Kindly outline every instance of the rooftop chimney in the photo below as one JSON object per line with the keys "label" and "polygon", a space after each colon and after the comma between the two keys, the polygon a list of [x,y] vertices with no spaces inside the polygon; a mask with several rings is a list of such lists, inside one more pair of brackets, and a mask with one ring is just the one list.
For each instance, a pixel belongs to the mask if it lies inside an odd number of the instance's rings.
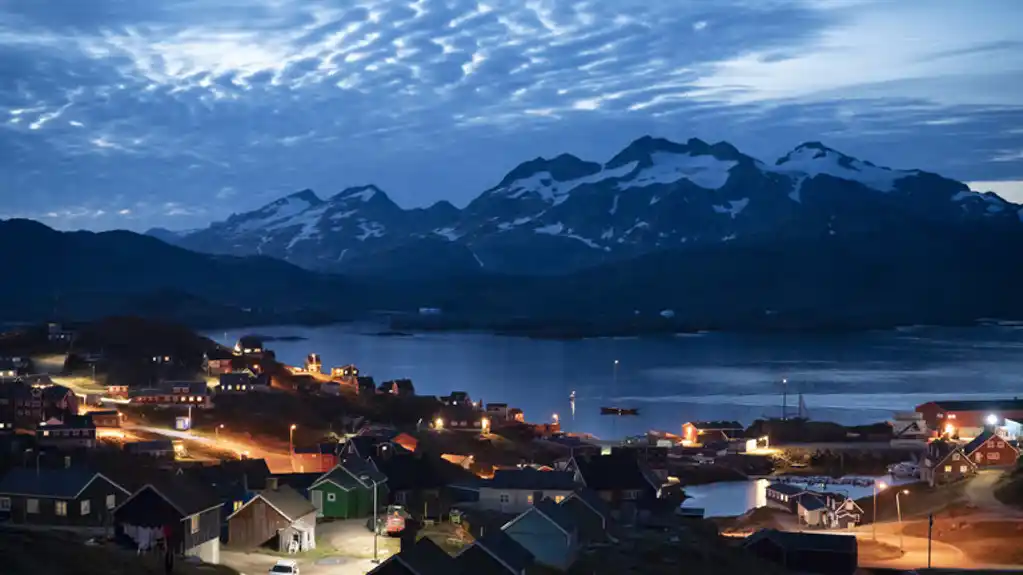
{"label": "rooftop chimney", "polygon": [[266,490],[276,491],[278,488],[278,477],[267,477],[266,480]]}

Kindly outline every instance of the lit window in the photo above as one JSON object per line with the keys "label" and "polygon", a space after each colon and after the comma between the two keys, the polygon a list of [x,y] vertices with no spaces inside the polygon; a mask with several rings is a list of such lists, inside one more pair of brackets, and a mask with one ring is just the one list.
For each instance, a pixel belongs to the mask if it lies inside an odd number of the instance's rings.
{"label": "lit window", "polygon": [[56,516],[67,516],[67,502],[63,501],[56,501],[54,511]]}
{"label": "lit window", "polygon": [[35,514],[39,513],[39,499],[28,499],[26,502],[26,512],[30,514]]}
{"label": "lit window", "polygon": [[967,466],[965,465],[961,465],[960,468],[960,472],[962,473],[966,473],[967,471]]}
{"label": "lit window", "polygon": [[242,501],[238,500],[237,500],[233,502],[233,511],[237,511],[242,507],[243,503]]}
{"label": "lit window", "polygon": [[949,474],[952,470],[952,466],[950,465],[946,465],[944,469],[945,472],[949,472]]}
{"label": "lit window", "polygon": [[1000,454],[997,452],[989,452],[986,457],[990,460],[997,460],[1000,458]]}
{"label": "lit window", "polygon": [[336,500],[336,494],[334,493],[328,493],[327,496],[327,501],[330,502],[335,502]]}
{"label": "lit window", "polygon": [[89,515],[91,510],[91,505],[90,500],[83,500],[80,504],[80,509],[81,515]]}
{"label": "lit window", "polygon": [[43,435],[44,437],[48,437],[50,433],[49,431],[43,431]]}
{"label": "lit window", "polygon": [[112,494],[106,496],[106,507],[109,511],[116,507],[116,496]]}
{"label": "lit window", "polygon": [[560,504],[565,498],[565,497],[561,495],[558,495],[554,497],[555,503],[559,503]]}
{"label": "lit window", "polygon": [[510,498],[509,494],[505,493],[501,493],[499,497],[499,499],[501,503],[506,504],[510,502]]}
{"label": "lit window", "polygon": [[949,414],[948,417],[948,419],[956,419],[956,414]]}
{"label": "lit window", "polygon": [[952,456],[952,460],[954,461],[958,461],[960,458],[960,454],[958,453],[954,453]]}
{"label": "lit window", "polygon": [[199,532],[200,524],[200,517],[198,514],[190,516],[190,530],[193,535]]}
{"label": "lit window", "polygon": [[532,494],[528,495],[527,496],[527,503],[531,505],[534,503],[534,498]]}
{"label": "lit window", "polygon": [[1005,443],[1003,441],[999,441],[996,443],[996,447],[999,448],[1003,448],[1005,447]]}

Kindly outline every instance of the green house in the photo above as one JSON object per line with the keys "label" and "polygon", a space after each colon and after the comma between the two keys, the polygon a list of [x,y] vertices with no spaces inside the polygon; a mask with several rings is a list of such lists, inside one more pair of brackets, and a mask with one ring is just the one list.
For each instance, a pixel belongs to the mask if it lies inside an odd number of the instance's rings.
{"label": "green house", "polygon": [[340,519],[362,518],[371,516],[373,512],[374,486],[376,486],[377,503],[381,506],[386,505],[388,494],[386,483],[387,479],[372,463],[356,458],[352,458],[339,465],[316,480],[309,489],[310,499],[318,511],[317,517]]}

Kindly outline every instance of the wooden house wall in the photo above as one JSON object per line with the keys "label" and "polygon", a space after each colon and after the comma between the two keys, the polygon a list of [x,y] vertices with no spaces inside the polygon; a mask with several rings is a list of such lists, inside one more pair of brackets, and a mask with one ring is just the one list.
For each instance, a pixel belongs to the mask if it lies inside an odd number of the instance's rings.
{"label": "wooden house wall", "polygon": [[276,536],[278,530],[286,527],[291,523],[262,499],[257,498],[228,520],[228,544],[233,547],[245,549],[257,547],[265,544]]}

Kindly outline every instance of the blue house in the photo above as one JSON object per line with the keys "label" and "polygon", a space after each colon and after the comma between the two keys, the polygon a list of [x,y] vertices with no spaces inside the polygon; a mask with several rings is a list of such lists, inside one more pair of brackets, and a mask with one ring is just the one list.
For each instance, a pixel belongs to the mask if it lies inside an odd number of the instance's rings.
{"label": "blue house", "polygon": [[579,529],[571,513],[548,498],[544,498],[501,528],[508,535],[533,555],[537,563],[565,572],[575,561],[580,549]]}

